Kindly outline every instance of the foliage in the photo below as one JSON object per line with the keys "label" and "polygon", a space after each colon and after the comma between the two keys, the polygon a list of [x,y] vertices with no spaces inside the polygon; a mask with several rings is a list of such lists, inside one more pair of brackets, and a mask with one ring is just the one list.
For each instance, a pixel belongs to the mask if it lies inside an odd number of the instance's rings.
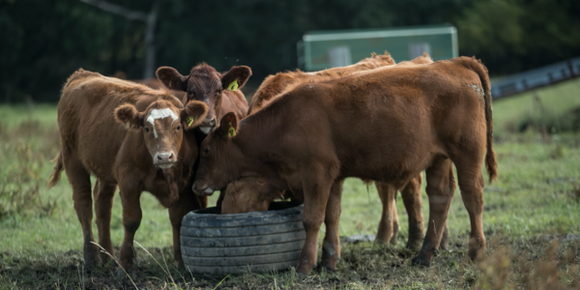
{"label": "foliage", "polygon": [[[40,217],[44,217],[51,214],[56,205],[54,200],[43,198],[40,194],[40,187],[44,185],[43,169],[48,158],[47,154],[54,149],[57,141],[55,128],[45,131],[38,121],[27,120],[10,129],[3,125],[0,129],[0,143],[1,150],[0,163],[4,166],[0,167],[0,219],[31,215]],[[36,147],[33,140],[43,140],[43,148]]]}
{"label": "foliage", "polygon": [[[410,0],[369,0],[362,2],[343,0],[250,1],[110,0],[108,1],[136,11],[149,12],[154,3],[160,3],[155,40],[157,53],[157,65],[171,65],[184,74],[195,64],[204,61],[222,71],[239,64],[249,65],[254,71],[250,86],[256,86],[269,74],[296,68],[296,43],[305,32],[314,30],[381,28],[448,23],[454,24],[459,30],[460,55],[475,55],[482,59],[493,75],[511,73],[547,64],[575,56],[580,49],[580,2],[573,0],[556,1],[546,0],[454,0],[432,1]],[[20,102],[31,99],[50,103],[58,100],[60,88],[70,74],[80,67],[109,75],[122,72],[130,79],[143,79],[145,51],[145,24],[108,13],[77,0],[0,0],[0,68],[0,102]]]}
{"label": "foliage", "polygon": [[462,11],[463,15],[455,22],[458,28],[461,54],[470,55],[476,55],[483,60],[493,75],[511,73],[529,69],[577,56],[580,45],[580,21],[576,15],[580,10],[580,4],[576,1],[524,0],[485,0],[476,2],[473,6]]}

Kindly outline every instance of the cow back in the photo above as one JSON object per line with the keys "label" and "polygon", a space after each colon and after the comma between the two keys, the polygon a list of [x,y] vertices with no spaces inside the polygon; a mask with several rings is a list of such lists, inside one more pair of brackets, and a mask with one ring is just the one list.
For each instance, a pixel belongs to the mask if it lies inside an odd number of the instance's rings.
{"label": "cow back", "polygon": [[364,71],[370,70],[381,67],[395,65],[394,61],[388,52],[383,55],[377,55],[374,52],[370,58],[366,58],[353,65],[328,69],[314,72],[303,72],[299,70],[279,73],[267,77],[260,86],[252,98],[249,107],[248,114],[258,111],[266,105],[277,96],[286,92],[290,91],[301,84],[318,82],[341,78],[355,74]]}
{"label": "cow back", "polygon": [[485,87],[479,74],[470,68],[480,64],[469,58],[460,58],[450,61],[441,61],[431,64],[408,67],[381,68],[331,81],[301,85],[279,97],[260,112],[249,116],[240,122],[240,131],[245,132],[244,128],[260,127],[261,136],[252,138],[258,140],[249,146],[263,146],[270,140],[272,150],[278,150],[274,144],[280,144],[280,152],[268,152],[263,156],[286,156],[276,162],[291,164],[296,160],[308,160],[314,158],[325,160],[340,160],[341,175],[395,182],[405,181],[410,177],[416,175],[428,165],[433,155],[446,153],[448,142],[458,142],[464,134],[485,135],[485,131],[465,132],[461,128],[476,128],[485,122],[484,102],[481,88]]}

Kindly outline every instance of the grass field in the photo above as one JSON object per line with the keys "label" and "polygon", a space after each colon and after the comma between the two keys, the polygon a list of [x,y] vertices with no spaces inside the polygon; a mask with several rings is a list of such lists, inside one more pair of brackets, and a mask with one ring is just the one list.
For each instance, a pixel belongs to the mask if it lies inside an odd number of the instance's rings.
{"label": "grass field", "polygon": [[[474,264],[466,257],[468,236],[470,228],[468,215],[457,190],[449,215],[451,247],[449,251],[441,251],[429,268],[410,266],[410,259],[415,255],[404,248],[407,235],[407,217],[400,197],[397,204],[402,232],[393,248],[385,248],[369,243],[343,244],[341,261],[336,272],[328,273],[319,269],[305,279],[299,279],[292,270],[281,273],[247,274],[216,279],[199,278],[176,269],[171,252],[171,230],[167,213],[149,193],[142,194],[143,220],[135,238],[142,247],[137,247],[136,268],[129,273],[131,279],[116,275],[116,267],[104,267],[87,274],[83,268],[81,229],[73,208],[71,190],[65,175],[57,186],[49,190],[45,189],[46,180],[52,168],[50,161],[58,151],[58,140],[55,105],[0,106],[0,238],[0,289],[306,289],[551,289],[580,289],[580,133],[561,132],[574,126],[567,113],[580,106],[580,80],[578,79],[494,102],[495,145],[499,166],[499,180],[485,189],[484,229],[488,243],[486,258]],[[344,188],[340,235],[375,234],[381,211],[380,203],[374,187],[367,188],[360,180],[347,179]],[[116,195],[111,225],[113,244],[120,245],[123,235],[120,201]],[[540,125],[519,133],[518,128],[531,120]],[[428,203],[423,192],[424,216],[428,217]]]}

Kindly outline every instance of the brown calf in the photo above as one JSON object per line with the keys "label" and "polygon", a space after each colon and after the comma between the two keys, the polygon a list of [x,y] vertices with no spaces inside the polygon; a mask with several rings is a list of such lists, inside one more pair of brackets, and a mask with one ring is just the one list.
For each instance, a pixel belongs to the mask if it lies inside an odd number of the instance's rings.
{"label": "brown calf", "polygon": [[480,169],[484,161],[491,181],[497,177],[497,167],[492,145],[492,120],[490,86],[486,67],[473,58],[461,57],[422,66],[379,69],[332,81],[302,85],[279,97],[260,111],[238,122],[234,114],[227,114],[220,120],[220,127],[212,131],[202,143],[199,169],[194,185],[194,192],[211,195],[213,188],[223,188],[227,183],[245,176],[246,172],[256,172],[265,177],[275,186],[290,190],[304,201],[304,223],[306,238],[297,272],[309,274],[316,261],[318,232],[323,221],[327,230],[323,245],[322,264],[333,270],[340,255],[338,234],[341,194],[336,182],[348,177],[376,180],[392,184],[398,189],[425,169],[430,213],[427,232],[422,248],[413,263],[428,264],[438,249],[454,191],[454,178],[449,169],[455,164],[463,200],[470,217],[471,227],[468,256],[473,259],[485,250],[485,239],[482,228],[483,194],[484,180]]}
{"label": "brown calf", "polygon": [[158,78],[164,85],[173,90],[182,91],[186,92],[187,98],[184,103],[190,100],[196,100],[201,101],[207,104],[209,108],[207,116],[199,127],[202,132],[206,134],[216,125],[216,119],[220,119],[228,112],[235,112],[238,118],[244,118],[248,109],[248,104],[243,94],[240,90],[245,84],[252,74],[251,69],[246,66],[234,66],[228,72],[221,74],[211,66],[205,63],[202,63],[192,68],[188,76],[181,75],[177,70],[171,67],[164,66],[157,69],[156,74]]}
{"label": "brown calf", "polygon": [[288,197],[285,190],[280,190],[269,183],[265,177],[250,176],[248,177],[241,178],[232,182],[227,185],[221,206],[221,214],[229,214],[253,212],[266,211],[272,202],[277,199],[285,199]]}
{"label": "brown calf", "polygon": [[197,143],[192,134],[184,136],[183,131],[192,129],[201,123],[208,111],[207,104],[193,100],[184,107],[181,102],[165,90],[153,90],[143,85],[108,77],[81,69],[70,76],[63,88],[58,107],[58,121],[61,145],[49,183],[50,188],[60,180],[61,171],[65,170],[73,190],[74,207],[81,225],[84,239],[84,252],[85,266],[90,270],[96,263],[110,259],[106,254],[99,255],[99,249],[92,244],[94,240],[91,227],[91,221],[93,217],[90,174],[97,177],[94,190],[96,221],[100,246],[113,255],[113,248],[110,236],[111,207],[115,190],[119,186],[123,212],[124,238],[120,251],[120,264],[124,269],[132,268],[134,256],[133,239],[141,220],[140,196],[143,191],[150,192],[168,209],[173,230],[174,257],[182,267],[180,243],[179,238],[181,219],[190,210],[206,206],[208,200],[194,197],[187,183],[192,177],[192,167],[198,155]]}
{"label": "brown calf", "polygon": [[[379,56],[373,53],[372,57],[364,59],[355,65],[321,71],[313,73],[291,72],[279,73],[274,76],[269,76],[259,88],[250,104],[250,112],[255,113],[274,99],[273,93],[283,91],[284,84],[289,85],[288,91],[301,84],[330,80],[362,72],[379,66],[400,67],[419,65],[433,63],[429,55],[425,54],[410,61],[404,61],[393,66],[394,61],[387,52]],[[268,186],[257,183],[261,178],[249,178],[245,180],[240,180],[233,186],[228,186],[225,192],[226,196],[230,195],[221,205],[222,213],[240,213],[250,211],[264,211],[268,209],[270,203],[281,196],[281,192],[273,187],[270,193],[266,192]],[[413,249],[419,247],[422,239],[424,229],[421,208],[422,203],[421,196],[421,175],[419,174],[406,184],[401,190],[404,203],[408,213],[409,231],[407,247]],[[390,184],[379,182],[375,182],[383,207],[376,238],[376,242],[388,245],[391,240],[396,241],[399,229],[399,224],[396,206],[396,197],[397,189]],[[442,243],[446,243],[446,239]]]}

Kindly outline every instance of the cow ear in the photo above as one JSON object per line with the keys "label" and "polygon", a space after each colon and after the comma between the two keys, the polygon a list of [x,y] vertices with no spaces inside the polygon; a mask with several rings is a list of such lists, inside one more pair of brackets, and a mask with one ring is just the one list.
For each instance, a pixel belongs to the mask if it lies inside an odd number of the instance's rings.
{"label": "cow ear", "polygon": [[126,129],[139,129],[143,124],[143,114],[139,113],[134,105],[128,104],[124,104],[115,109],[114,113],[114,117],[116,121],[125,126]]}
{"label": "cow ear", "polygon": [[188,102],[184,109],[180,112],[180,118],[182,121],[185,131],[196,127],[200,125],[205,118],[208,112],[208,108],[206,104],[202,102],[193,100]]}
{"label": "cow ear", "polygon": [[221,119],[220,123],[220,127],[219,129],[221,135],[229,137],[235,137],[237,133],[236,134],[237,128],[237,117],[234,112],[229,112]]}
{"label": "cow ear", "polygon": [[187,77],[180,74],[177,70],[172,67],[162,66],[157,69],[156,74],[157,78],[168,88],[173,90],[182,91],[187,91]]}
{"label": "cow ear", "polygon": [[221,80],[222,82],[222,88],[228,90],[234,91],[243,87],[249,78],[252,74],[250,67],[246,66],[233,66],[228,72],[223,75]]}

